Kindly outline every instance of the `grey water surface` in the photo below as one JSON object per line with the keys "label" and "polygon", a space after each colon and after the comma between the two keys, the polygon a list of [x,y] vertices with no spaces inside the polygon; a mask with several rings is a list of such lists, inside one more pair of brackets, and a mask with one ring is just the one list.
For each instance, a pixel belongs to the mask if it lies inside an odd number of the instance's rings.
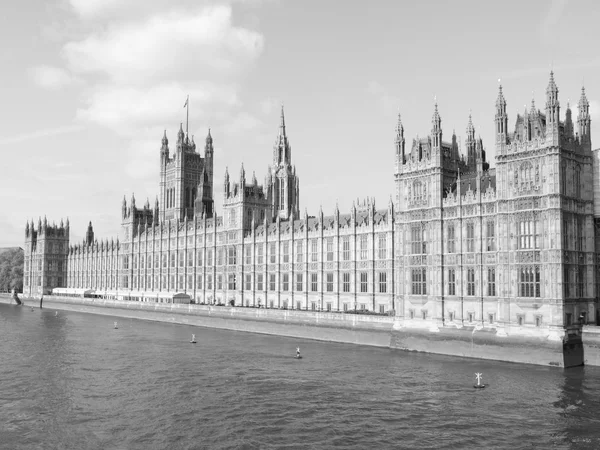
{"label": "grey water surface", "polygon": [[[192,327],[96,315],[22,307],[0,304],[0,449],[292,449],[509,448],[600,448],[600,369],[594,367],[562,369],[428,355],[366,347]],[[474,372],[482,372],[486,389],[474,389]],[[304,359],[292,358],[298,345]],[[191,333],[195,333],[198,344],[190,344]]]}

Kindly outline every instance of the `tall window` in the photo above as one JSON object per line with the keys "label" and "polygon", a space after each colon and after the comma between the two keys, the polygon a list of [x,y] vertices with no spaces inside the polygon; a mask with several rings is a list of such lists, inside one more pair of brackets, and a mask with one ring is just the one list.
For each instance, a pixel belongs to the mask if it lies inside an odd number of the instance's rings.
{"label": "tall window", "polygon": [[368,273],[366,272],[360,272],[360,292],[363,293],[367,293],[368,291]]}
{"label": "tall window", "polygon": [[[202,275],[197,275],[197,288],[198,290],[202,290],[203,287],[202,282]],[[156,288],[157,278],[157,277],[155,277],[155,286]]]}
{"label": "tall window", "polygon": [[586,279],[585,274],[585,267],[581,266],[579,266],[578,275],[578,292],[577,294],[579,298],[583,298],[585,294],[585,283]]}
{"label": "tall window", "polygon": [[368,239],[367,235],[361,235],[360,238],[360,259],[362,260],[366,260],[368,256]]}
{"label": "tall window", "polygon": [[426,282],[426,268],[412,268],[412,295],[427,295]]}
{"label": "tall window", "polygon": [[330,272],[329,271],[326,275],[326,286],[327,292],[333,292],[334,284],[334,274]]}
{"label": "tall window", "polygon": [[567,163],[563,162],[561,168],[561,193],[566,196],[567,194],[567,171],[566,164]]}
{"label": "tall window", "polygon": [[237,250],[235,246],[230,246],[228,249],[228,265],[236,265],[237,261]]}
{"label": "tall window", "polygon": [[223,288],[223,276],[222,274],[218,274],[217,277],[217,290],[222,290]]}
{"label": "tall window", "polygon": [[447,242],[448,248],[448,253],[455,253],[455,229],[454,225],[449,225],[447,229],[448,237],[448,244]]}
{"label": "tall window", "polygon": [[569,238],[568,240],[570,226],[569,228],[569,221],[567,218],[563,218],[562,240],[563,250],[565,250],[569,249]]}
{"label": "tall window", "polygon": [[303,274],[301,273],[297,273],[296,276],[296,291],[303,291]]}
{"label": "tall window", "polygon": [[245,274],[245,290],[247,291],[251,291],[252,289],[252,275],[250,274]]}
{"label": "tall window", "polygon": [[317,262],[318,260],[318,241],[315,239],[314,239],[310,241],[311,243],[311,262]]}
{"label": "tall window", "polygon": [[488,271],[488,296],[496,296],[496,288],[495,269],[493,268],[489,268]]}
{"label": "tall window", "polygon": [[236,290],[236,274],[234,273],[229,273],[228,276],[228,290]]}
{"label": "tall window", "polygon": [[247,265],[251,265],[252,263],[252,247],[250,246],[246,246],[244,249],[244,256],[245,254],[244,260],[244,264]]}
{"label": "tall window", "polygon": [[580,167],[576,167],[574,171],[574,179],[573,181],[575,193],[575,197],[579,199],[581,198],[581,171]]}
{"label": "tall window", "polygon": [[257,274],[256,277],[257,277],[256,284],[256,288],[258,291],[262,291],[264,290],[263,279],[264,275],[262,274]]}
{"label": "tall window", "polygon": [[303,261],[303,241],[297,241],[296,246],[296,262],[298,263],[302,263]]}
{"label": "tall window", "polygon": [[275,291],[276,289],[276,274],[269,274],[269,290],[271,291]]}
{"label": "tall window", "polygon": [[316,273],[311,273],[311,291],[313,292],[317,292],[318,290],[318,274]]}
{"label": "tall window", "polygon": [[386,234],[380,234],[378,238],[378,259],[383,260],[387,258],[387,238]]}
{"label": "tall window", "polygon": [[378,276],[379,280],[379,293],[386,293],[387,291],[387,273],[385,272],[379,272]]}
{"label": "tall window", "polygon": [[342,241],[343,253],[343,260],[345,261],[349,261],[350,259],[350,241],[349,237],[345,236]]}
{"label": "tall window", "polygon": [[475,294],[475,269],[468,269],[467,272],[467,295],[470,296],[474,296]]}
{"label": "tall window", "polygon": [[282,291],[286,291],[285,292],[289,291],[289,274],[287,273],[285,273],[281,275],[283,279],[282,282]]}
{"label": "tall window", "polygon": [[576,237],[577,250],[581,252],[582,251],[584,251],[585,245],[584,221],[584,220],[582,216],[577,216],[576,219],[577,228],[576,229],[577,236]]}
{"label": "tall window", "polygon": [[411,228],[411,254],[425,254],[426,252],[425,229],[423,225],[413,225]]}
{"label": "tall window", "polygon": [[346,272],[344,272],[342,276],[343,282],[343,292],[348,293],[350,292],[350,273]]}
{"label": "tall window", "polygon": [[495,222],[491,220],[488,220],[486,226],[487,247],[487,251],[494,251],[496,250],[495,241]]}
{"label": "tall window", "polygon": [[283,261],[284,263],[288,263],[289,261],[290,245],[289,241],[284,241],[283,244]]}
{"label": "tall window", "polygon": [[258,244],[256,244],[256,252],[257,264],[262,264],[264,263],[263,254],[263,249],[264,247],[262,243]]}
{"label": "tall window", "polygon": [[526,249],[539,248],[539,232],[540,234],[539,219],[533,220],[524,220],[517,222],[518,230],[518,239],[519,249]]}
{"label": "tall window", "polygon": [[217,264],[218,266],[222,266],[224,262],[224,249],[222,248],[218,248],[217,251]]}
{"label": "tall window", "polygon": [[334,241],[333,237],[329,237],[326,241],[326,248],[327,252],[326,255],[327,261],[333,261],[334,259]]}
{"label": "tall window", "polygon": [[210,267],[214,266],[213,265],[213,251],[212,249],[208,249],[206,252],[206,265]]}
{"label": "tall window", "polygon": [[269,246],[269,263],[276,263],[276,244],[275,242],[271,242]]}
{"label": "tall window", "polygon": [[564,297],[566,298],[570,297],[570,273],[569,268],[566,264],[563,269],[563,287]]}
{"label": "tall window", "polygon": [[520,269],[519,283],[520,295],[522,297],[540,297],[540,273],[539,266],[534,266],[532,267],[524,267]]}
{"label": "tall window", "polygon": [[448,295],[456,295],[456,274],[455,269],[449,269],[448,272]]}
{"label": "tall window", "polygon": [[469,222],[468,224],[467,222],[467,252],[474,252],[475,250],[475,239],[474,224],[473,222]]}

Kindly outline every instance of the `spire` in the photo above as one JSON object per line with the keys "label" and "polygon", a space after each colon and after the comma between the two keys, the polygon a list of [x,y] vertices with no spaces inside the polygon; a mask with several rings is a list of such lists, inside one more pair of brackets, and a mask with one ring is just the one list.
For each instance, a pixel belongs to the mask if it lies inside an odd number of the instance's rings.
{"label": "spire", "polygon": [[279,129],[279,136],[284,137],[285,139],[286,135],[285,126],[284,107],[282,103],[281,108],[280,124]]}
{"label": "spire", "polygon": [[243,163],[242,163],[240,171],[240,186],[241,186],[245,185],[245,172]]}
{"label": "spire", "polygon": [[550,77],[548,85],[547,90],[546,89],[547,94],[554,93],[554,94],[558,94],[558,89],[554,79],[553,71],[551,69],[550,76]]}
{"label": "spire", "polygon": [[582,86],[580,99],[578,105],[581,114],[582,110],[587,114],[589,111],[589,103],[585,92],[585,88],[586,87]]}
{"label": "spire", "polygon": [[191,144],[191,148],[194,152],[196,149],[196,144],[194,140],[194,135],[192,135]]}
{"label": "spire", "polygon": [[180,128],[178,132],[178,144],[182,144],[184,140],[184,133],[182,125],[182,123],[180,123]]}
{"label": "spire", "polygon": [[164,149],[168,149],[168,140],[166,130],[165,128],[164,133],[162,140],[162,148]]}
{"label": "spire", "polygon": [[534,93],[532,91],[532,97],[530,111],[530,115],[535,115],[536,113],[535,101],[534,97]]}
{"label": "spire", "polygon": [[438,111],[437,97],[435,97],[435,102],[434,113],[432,119],[432,137],[433,147],[439,150],[441,149],[442,141],[441,118]]}
{"label": "spire", "polygon": [[252,184],[255,186],[257,186],[257,181],[254,170],[253,172],[252,179]]}
{"label": "spire", "polygon": [[501,81],[502,80],[498,79],[499,86],[498,97],[497,95],[496,106],[499,113],[500,109],[505,111],[506,104],[506,101],[503,95],[503,90],[502,86]]}
{"label": "spire", "polygon": [[473,125],[471,110],[469,113],[469,119],[467,129],[467,139],[469,140],[474,139],[475,135],[475,129]]}
{"label": "spire", "polygon": [[435,104],[434,107],[434,113],[432,119],[433,129],[438,131],[441,127],[441,118],[439,114],[438,109],[437,97],[434,97]]}
{"label": "spire", "polygon": [[396,127],[396,142],[400,142],[402,140],[404,131],[403,125],[401,119],[401,115],[399,111],[398,114],[398,119]]}
{"label": "spire", "polygon": [[207,145],[212,145],[213,141],[213,139],[211,135],[211,130],[209,127],[208,132],[208,133],[205,141]]}

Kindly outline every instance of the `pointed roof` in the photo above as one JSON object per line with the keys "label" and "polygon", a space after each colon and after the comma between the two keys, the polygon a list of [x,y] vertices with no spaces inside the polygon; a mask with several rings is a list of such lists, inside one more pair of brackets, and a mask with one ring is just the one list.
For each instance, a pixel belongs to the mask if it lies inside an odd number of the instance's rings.
{"label": "pointed roof", "polygon": [[279,129],[279,136],[287,137],[286,136],[285,126],[284,107],[282,103],[281,108],[280,124]]}
{"label": "pointed roof", "polygon": [[432,121],[434,125],[438,125],[441,124],[441,118],[439,114],[438,108],[437,97],[435,97],[435,101],[434,112],[432,119]]}
{"label": "pointed roof", "polygon": [[472,115],[470,111],[469,115],[469,119],[467,129],[467,136],[470,137],[474,137],[475,133],[475,129],[472,120]]}
{"label": "pointed roof", "polygon": [[498,94],[496,102],[496,106],[499,107],[501,106],[504,107],[506,106],[506,101],[503,94],[503,90],[502,85],[500,82],[501,81],[499,78],[498,83],[499,81],[499,87]]}
{"label": "pointed roof", "polygon": [[213,143],[213,139],[211,135],[211,130],[212,129],[208,128],[208,132],[207,136],[205,140],[206,144],[208,145]]}
{"label": "pointed roof", "polygon": [[584,86],[582,86],[581,93],[578,106],[579,106],[579,108],[585,107],[589,107],[589,102],[586,95]]}
{"label": "pointed roof", "polygon": [[553,72],[551,69],[550,76],[550,77],[546,93],[558,93],[558,89],[554,79]]}

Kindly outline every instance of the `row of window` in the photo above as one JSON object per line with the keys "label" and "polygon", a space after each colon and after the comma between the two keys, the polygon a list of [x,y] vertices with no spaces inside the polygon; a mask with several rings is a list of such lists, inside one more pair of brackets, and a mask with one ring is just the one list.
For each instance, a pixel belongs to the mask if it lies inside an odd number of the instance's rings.
{"label": "row of window", "polygon": [[[468,312],[466,316],[466,322],[473,323],[476,319],[476,314],[473,312]],[[496,320],[496,313],[487,313],[487,320],[489,324],[494,324]],[[523,314],[517,314],[517,324],[520,326],[524,325],[525,321],[525,318]],[[542,315],[535,315],[535,326],[539,328],[542,324]],[[451,310],[448,314],[447,319],[450,322],[454,322],[455,318],[455,312]],[[413,309],[409,309],[408,317],[413,320],[416,316],[416,311]],[[421,318],[426,321],[428,317],[428,311],[424,309],[421,312]]]}
{"label": "row of window", "polygon": [[[164,289],[194,289],[194,275],[165,276],[139,276],[132,277],[132,289],[152,289],[153,283],[156,290],[159,286],[159,279]],[[267,287],[269,291],[278,291],[278,286],[276,274],[269,274],[266,280],[263,274],[255,274],[256,291],[262,291]],[[222,274],[216,274],[216,290],[222,290],[226,278],[228,291],[238,289],[237,274],[231,273],[226,275]],[[379,293],[388,293],[388,278],[386,272],[377,272],[375,290]],[[364,293],[369,293],[369,272],[359,272],[357,282],[357,292]],[[76,277],[73,284],[77,287],[90,286],[94,288],[96,284],[101,284],[101,278],[97,278],[89,277]],[[336,292],[336,285],[334,274],[330,272],[324,275],[324,292]],[[319,278],[317,273],[309,273],[306,289],[311,292],[319,292]],[[341,274],[341,292],[348,293],[352,292],[351,273],[345,272]],[[304,291],[305,287],[304,273],[297,273],[293,281],[293,287],[295,291]],[[283,292],[292,290],[292,280],[289,274],[282,274],[279,283]],[[244,274],[244,288],[247,292],[253,289],[253,279],[251,274]],[[213,290],[213,274],[206,274],[206,290]],[[197,283],[195,289],[203,289],[203,275],[197,275],[196,279]],[[106,277],[106,284],[110,284],[109,288],[114,288],[115,277]],[[128,283],[129,277],[126,276],[122,278],[124,288],[129,288]]]}
{"label": "row of window", "polygon": [[[518,284],[520,297],[540,297],[540,270],[539,266],[521,268],[519,272]],[[412,295],[427,295],[427,268],[414,268],[411,273],[412,277]],[[470,268],[466,270],[466,296],[476,296],[476,269]],[[496,296],[496,269],[490,267],[487,271],[487,296]],[[446,291],[447,295],[456,295],[456,286],[457,284],[456,269],[448,269],[447,287]]]}

